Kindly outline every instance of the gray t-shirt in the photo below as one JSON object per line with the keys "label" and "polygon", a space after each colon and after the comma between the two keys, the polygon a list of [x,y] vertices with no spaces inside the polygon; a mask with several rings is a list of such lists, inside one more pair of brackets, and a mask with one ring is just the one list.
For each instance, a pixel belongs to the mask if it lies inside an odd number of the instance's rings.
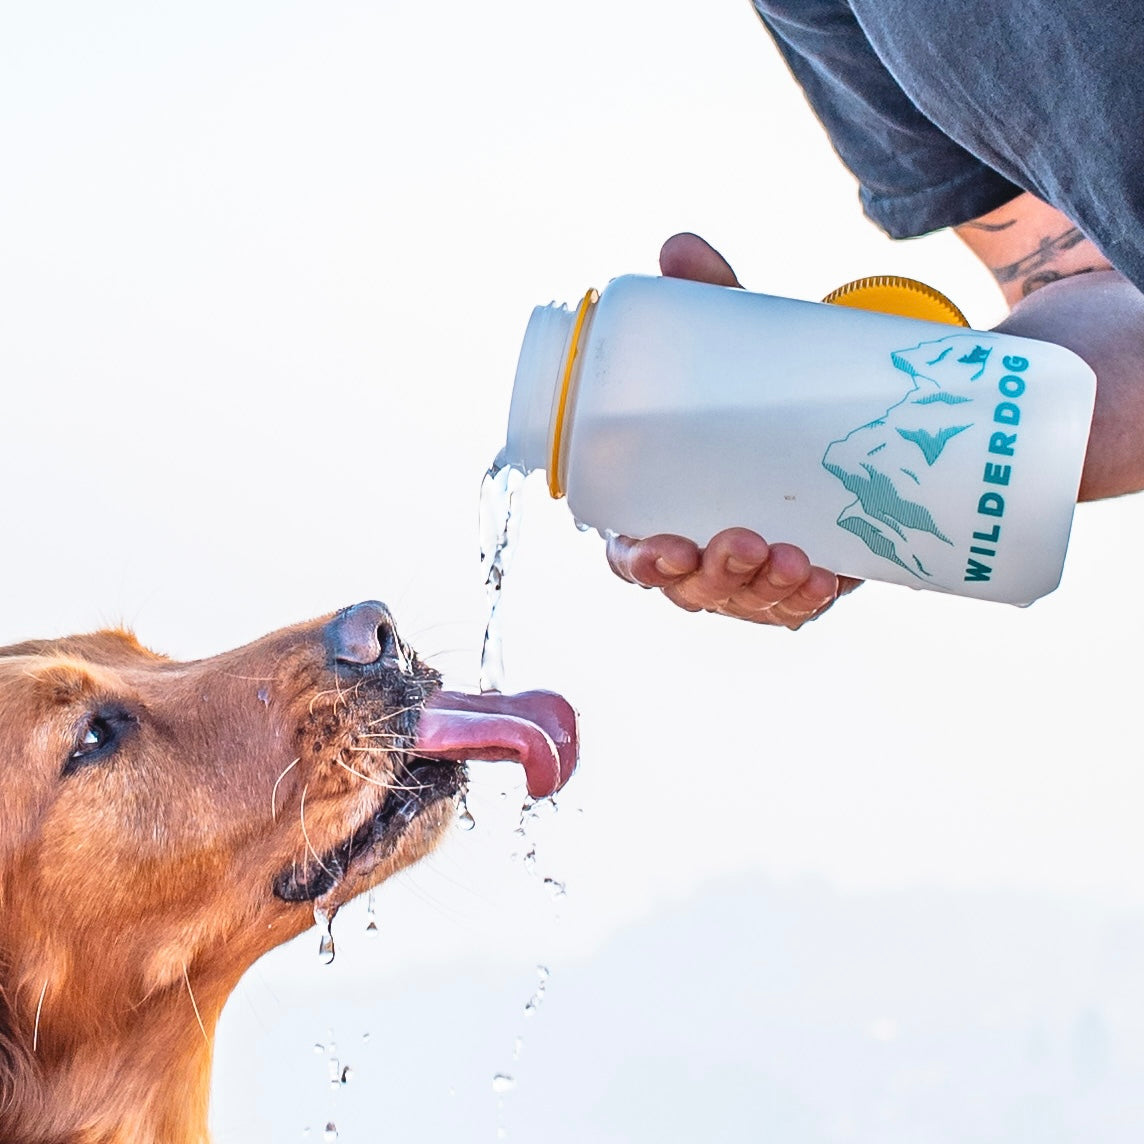
{"label": "gray t-shirt", "polygon": [[1144,4],[1139,0],[1006,0],[973,4],[957,0],[752,0],[843,161],[859,180],[861,202],[867,215],[893,237],[907,237],[962,223],[1002,205],[1025,189],[1050,203],[1079,225],[1121,272],[1144,290]]}

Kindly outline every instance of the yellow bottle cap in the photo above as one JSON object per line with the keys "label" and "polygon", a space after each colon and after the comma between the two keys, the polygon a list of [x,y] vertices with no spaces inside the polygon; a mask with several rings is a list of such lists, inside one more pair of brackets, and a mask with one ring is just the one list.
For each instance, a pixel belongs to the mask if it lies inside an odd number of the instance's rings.
{"label": "yellow bottle cap", "polygon": [[884,275],[862,278],[843,285],[826,296],[823,301],[828,303],[922,320],[969,327],[969,322],[955,304],[938,291],[919,281],[894,275]]}

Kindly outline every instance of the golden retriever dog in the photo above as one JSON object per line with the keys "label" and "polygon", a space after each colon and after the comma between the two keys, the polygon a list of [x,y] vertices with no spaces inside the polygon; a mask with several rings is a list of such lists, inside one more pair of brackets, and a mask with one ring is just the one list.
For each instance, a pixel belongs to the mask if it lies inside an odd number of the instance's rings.
{"label": "golden retriever dog", "polygon": [[550,795],[568,778],[576,759],[575,714],[554,693],[467,696],[441,691],[439,678],[398,636],[386,607],[371,600],[212,658],[182,664],[149,651],[123,630],[24,643],[0,649],[0,1137],[2,1144],[204,1144],[213,1036],[221,1009],[242,974],[264,953],[311,927],[317,909],[329,917],[349,899],[424,856],[439,840],[465,784],[465,760],[511,758],[523,763],[531,796]]}

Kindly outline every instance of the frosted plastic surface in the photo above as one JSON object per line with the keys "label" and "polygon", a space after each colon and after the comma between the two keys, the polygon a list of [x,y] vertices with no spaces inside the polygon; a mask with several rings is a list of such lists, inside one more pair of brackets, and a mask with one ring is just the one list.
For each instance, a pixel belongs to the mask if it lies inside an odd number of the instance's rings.
{"label": "frosted plastic surface", "polygon": [[1092,412],[1096,381],[1087,365],[1071,352],[1047,343],[675,280],[631,276],[615,280],[601,296],[581,356],[567,444],[566,499],[576,519],[599,529],[638,536],[670,531],[704,543],[721,528],[740,525],[804,548],[814,562],[845,574],[1023,604],[1051,591],[1060,580]]}

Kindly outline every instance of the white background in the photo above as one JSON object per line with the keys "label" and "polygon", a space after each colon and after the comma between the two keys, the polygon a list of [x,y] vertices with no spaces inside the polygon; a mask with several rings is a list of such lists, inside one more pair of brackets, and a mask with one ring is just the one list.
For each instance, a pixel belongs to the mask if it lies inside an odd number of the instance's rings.
{"label": "white background", "polygon": [[[530,483],[503,609],[509,686],[563,689],[582,714],[582,768],[552,814],[514,836],[524,787],[511,767],[475,766],[470,804],[478,826],[376,894],[380,934],[368,938],[362,902],[337,918],[335,964],[320,965],[316,930],[255,966],[223,1015],[212,1120],[220,1143],[320,1140],[329,1121],[342,1141],[784,1141],[1137,1141],[1144,1126],[1138,1080],[1144,1060],[1144,888],[1137,686],[1139,502],[1081,507],[1062,588],[1026,611],[871,584],[798,635],[682,613],[610,576],[600,542]],[[576,299],[621,272],[653,272],[663,238],[694,229],[722,248],[750,288],[809,299],[866,273],[910,273],[944,290],[982,327],[1004,312],[990,280],[950,235],[892,245],[861,218],[854,191],[745,0],[440,3],[42,2],[0,9],[0,461],[7,490],[2,641],[125,623],[156,650],[192,659],[363,598],[381,597],[455,687],[475,687],[485,606],[477,553],[478,483],[501,442],[519,339],[533,305]],[[331,1089],[325,1044],[354,1079]],[[541,964],[551,972],[541,1006],[527,1018]],[[494,1094],[493,1074],[511,1074],[516,1087]],[[554,900],[540,879],[567,884]]]}

